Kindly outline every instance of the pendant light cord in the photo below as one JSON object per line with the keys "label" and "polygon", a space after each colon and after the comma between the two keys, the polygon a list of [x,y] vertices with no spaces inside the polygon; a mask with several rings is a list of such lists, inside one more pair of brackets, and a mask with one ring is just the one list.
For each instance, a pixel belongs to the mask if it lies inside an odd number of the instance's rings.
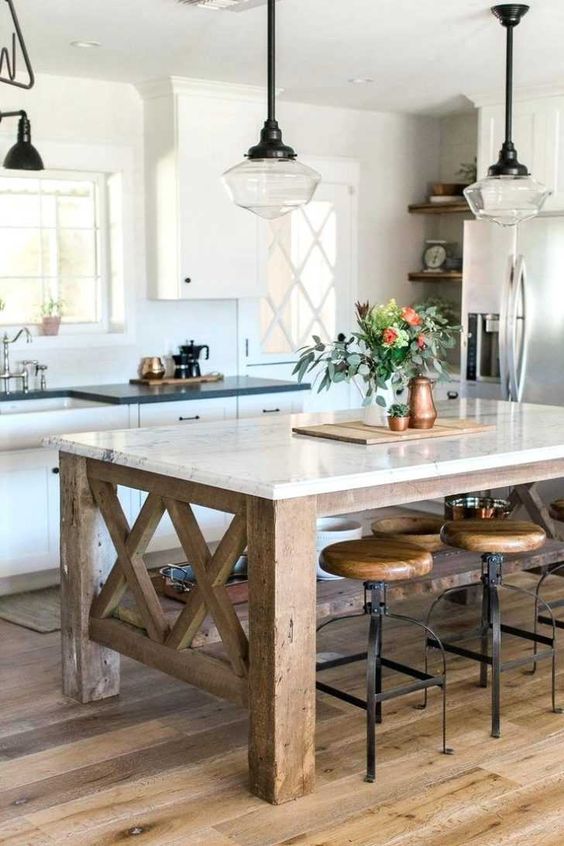
{"label": "pendant light cord", "polygon": [[506,101],[505,110],[505,142],[512,143],[512,121],[513,99],[513,34],[514,26],[506,26],[506,88],[505,97]]}
{"label": "pendant light cord", "polygon": [[268,121],[275,121],[275,76],[276,64],[275,66],[276,56],[275,50],[276,36],[275,0],[268,0],[268,95]]}

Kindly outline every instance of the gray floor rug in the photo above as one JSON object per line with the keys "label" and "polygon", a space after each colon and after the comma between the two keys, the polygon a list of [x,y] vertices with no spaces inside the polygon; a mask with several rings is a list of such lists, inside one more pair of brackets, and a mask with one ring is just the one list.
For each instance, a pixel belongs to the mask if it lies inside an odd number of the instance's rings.
{"label": "gray floor rug", "polygon": [[59,589],[56,585],[43,589],[0,597],[0,618],[10,622],[41,633],[47,633],[60,630],[60,602]]}

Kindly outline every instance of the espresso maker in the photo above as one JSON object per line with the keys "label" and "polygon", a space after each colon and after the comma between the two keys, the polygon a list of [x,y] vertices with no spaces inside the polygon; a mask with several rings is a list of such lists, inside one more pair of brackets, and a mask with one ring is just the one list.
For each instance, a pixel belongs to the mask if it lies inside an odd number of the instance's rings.
{"label": "espresso maker", "polygon": [[179,347],[180,354],[172,356],[175,364],[175,369],[174,378],[181,379],[197,378],[201,376],[200,360],[205,350],[204,361],[209,359],[209,345],[195,345],[193,339],[189,342]]}

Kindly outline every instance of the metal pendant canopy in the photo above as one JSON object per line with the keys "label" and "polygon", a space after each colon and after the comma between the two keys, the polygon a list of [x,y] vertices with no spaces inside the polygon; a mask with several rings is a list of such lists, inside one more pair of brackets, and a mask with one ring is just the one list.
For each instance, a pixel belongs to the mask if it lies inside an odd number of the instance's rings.
{"label": "metal pendant canopy", "polygon": [[[13,24],[13,29],[10,46],[3,46],[0,50],[0,82],[20,88],[26,89],[30,89],[34,86],[35,80],[34,73],[14,5],[12,0],[4,0],[8,5]],[[28,77],[28,81],[24,83],[17,80],[17,65],[18,47],[23,59]]]}

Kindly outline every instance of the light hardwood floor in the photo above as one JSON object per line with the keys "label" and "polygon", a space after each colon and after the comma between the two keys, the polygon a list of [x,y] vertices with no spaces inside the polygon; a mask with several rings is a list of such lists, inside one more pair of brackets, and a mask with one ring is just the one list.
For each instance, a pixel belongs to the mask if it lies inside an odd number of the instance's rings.
{"label": "light hardwood floor", "polygon": [[[503,738],[489,738],[489,693],[477,687],[478,665],[454,658],[449,659],[449,742],[455,749],[454,757],[441,756],[439,698],[435,691],[426,712],[414,711],[417,695],[384,704],[384,722],[378,731],[379,770],[376,785],[364,784],[364,714],[357,709],[322,695],[318,696],[317,789],[313,796],[275,808],[250,795],[247,789],[247,719],[244,711],[131,661],[124,660],[121,698],[84,707],[64,699],[59,688],[59,635],[39,635],[0,621],[0,843],[12,846],[102,846],[127,842],[163,846],[420,846],[563,846],[564,834],[564,717],[550,713],[549,666],[544,661],[534,677],[520,670],[503,675]],[[359,619],[331,626],[319,639],[319,651],[339,653],[364,646],[367,621]],[[421,653],[412,631],[391,625],[383,643],[388,654],[412,661]],[[360,693],[365,665],[358,664],[329,671],[324,676]],[[511,595],[504,604],[511,623],[531,623],[531,610]],[[422,615],[429,599],[421,598],[395,605],[395,610]],[[471,609],[444,605],[450,620],[459,626]],[[504,650],[511,656],[531,647],[507,637]],[[523,573],[510,581],[532,587],[536,577]],[[564,702],[564,674],[559,676],[560,699]],[[553,579],[553,589],[564,591],[564,581]]]}

